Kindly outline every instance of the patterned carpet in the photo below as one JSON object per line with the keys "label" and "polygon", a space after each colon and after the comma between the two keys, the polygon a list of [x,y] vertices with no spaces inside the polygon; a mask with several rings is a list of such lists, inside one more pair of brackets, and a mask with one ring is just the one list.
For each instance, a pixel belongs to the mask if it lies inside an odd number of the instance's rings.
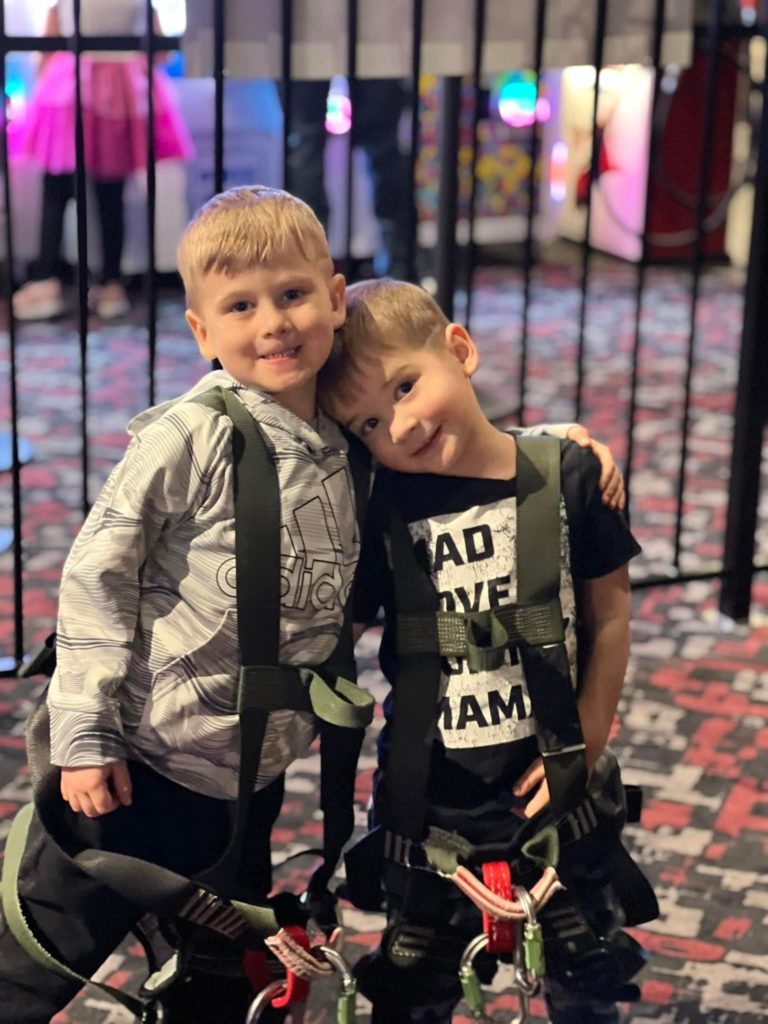
{"label": "patterned carpet", "polygon": [[[768,579],[762,573],[756,581],[752,627],[734,627],[717,616],[717,587],[709,583],[674,584],[635,591],[633,657],[614,744],[629,780],[643,785],[646,797],[642,825],[628,830],[628,842],[656,886],[662,909],[660,920],[634,933],[651,955],[643,977],[642,1001],[629,1009],[631,1024],[758,1024],[768,1003],[765,926],[768,915],[768,715]],[[57,582],[64,556],[81,521],[80,496],[78,341],[71,321],[21,327],[18,340],[20,427],[35,447],[35,459],[23,469],[24,609],[26,650],[45,635],[55,616]],[[672,269],[651,271],[644,305],[639,424],[633,478],[632,524],[645,552],[632,569],[636,579],[664,570],[670,563],[680,456],[679,434],[688,318],[686,274]],[[699,310],[683,528],[683,569],[699,569],[721,555],[741,305],[738,277],[718,270],[705,278]],[[634,309],[633,268],[606,263],[594,274],[587,314],[585,423],[622,456]],[[124,422],[147,403],[146,335],[138,308],[128,323],[94,326],[89,338],[88,366],[91,499],[125,445]],[[527,419],[571,419],[579,297],[572,269],[551,266],[537,273],[531,310]],[[508,268],[489,268],[479,273],[472,326],[483,356],[477,384],[497,415],[515,409],[520,312],[519,280]],[[39,684],[0,678],[0,839],[6,834],[8,819],[29,796],[23,751],[23,722]],[[168,294],[160,303],[156,399],[179,393],[205,370],[192,348],[176,296]],[[294,766],[276,839],[277,859],[316,842],[320,825],[314,812],[318,764],[314,756]],[[86,992],[55,1024],[123,1024],[128,1014],[102,997]],[[0,556],[0,654],[12,653],[12,567],[9,553]],[[346,915],[349,959],[372,947],[382,919],[350,910]],[[487,1006],[499,1021],[510,1020],[517,1005],[507,969],[501,969]],[[141,963],[129,944],[109,960],[103,972],[120,984],[134,985]],[[385,690],[375,662],[376,635],[370,633],[359,646],[362,680],[380,698]],[[316,985],[306,1024],[335,1021],[329,983]],[[366,742],[359,783],[359,825],[370,784],[375,724]],[[8,409],[8,336],[0,336],[0,408]],[[768,557],[768,497],[763,488],[757,558]],[[281,885],[299,888],[304,871],[293,864],[281,873]],[[8,489],[0,494],[0,526],[11,525]],[[542,1001],[532,1000],[533,1019],[545,1020]],[[360,999],[358,1022],[368,1021],[365,1001]]]}

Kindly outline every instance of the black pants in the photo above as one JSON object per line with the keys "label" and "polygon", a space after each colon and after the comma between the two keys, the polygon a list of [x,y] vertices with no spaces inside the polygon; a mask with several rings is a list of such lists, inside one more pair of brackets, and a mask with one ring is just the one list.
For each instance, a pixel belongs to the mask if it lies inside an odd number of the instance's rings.
{"label": "black pants", "polygon": [[[62,276],[62,248],[64,219],[67,203],[74,195],[74,176],[70,174],[56,175],[45,173],[43,181],[43,199],[38,260],[32,275],[37,280]],[[121,180],[108,181],[94,181],[99,220],[103,262],[101,278],[102,282],[119,280],[124,237],[123,191],[125,182]]]}
{"label": "black pants", "polygon": [[[148,860],[189,877],[211,865],[226,848],[230,832],[229,804],[189,791],[141,765],[132,762],[133,804],[92,820],[66,809],[72,836],[85,847],[109,850]],[[119,944],[144,912],[76,868],[53,844],[34,815],[19,878],[19,890],[29,922],[50,952],[88,978]],[[79,992],[79,984],[54,974],[28,958],[0,917],[0,1018],[4,1024],[45,1024]],[[283,777],[253,796],[248,836],[248,854],[252,857],[249,874],[255,897],[266,895],[271,887],[270,833],[282,801]]]}
{"label": "black pants", "polygon": [[[409,234],[415,224],[411,192],[408,186],[409,164],[399,147],[398,130],[406,96],[402,85],[397,79],[362,79],[355,82],[353,118],[353,139],[367,154],[372,181],[375,213],[379,222],[388,262],[385,272],[394,277],[411,279],[413,269],[407,265]],[[286,188],[309,204],[326,228],[329,208],[324,182],[324,154],[327,135],[325,127],[326,103],[329,85],[328,81],[296,81],[291,88],[290,128],[288,139]]]}

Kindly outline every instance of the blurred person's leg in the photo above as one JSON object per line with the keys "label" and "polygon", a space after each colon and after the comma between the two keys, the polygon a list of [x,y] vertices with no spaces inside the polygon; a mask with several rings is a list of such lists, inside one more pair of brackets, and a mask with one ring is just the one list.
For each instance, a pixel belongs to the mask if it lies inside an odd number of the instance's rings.
{"label": "blurred person's leg", "polygon": [[61,256],[64,220],[67,203],[74,193],[74,180],[71,174],[55,175],[46,172],[43,177],[42,207],[39,238],[38,257],[32,265],[29,282],[14,293],[13,300],[14,315],[19,319],[25,320],[48,319],[61,315],[65,310],[61,279],[62,271],[62,260]]}
{"label": "blurred person's leg", "polygon": [[325,80],[293,82],[291,88],[290,117],[287,152],[287,174],[286,189],[306,202],[314,211],[327,230],[329,205],[324,183],[324,158],[326,138],[325,122],[329,82]]}
{"label": "blurred person's leg", "polygon": [[121,277],[121,263],[124,240],[124,214],[123,203],[124,180],[98,181],[94,183],[99,214],[100,234],[102,249],[101,286],[93,291],[92,303],[95,311],[101,319],[112,319],[125,315],[130,309],[128,298]]}
{"label": "blurred person's leg", "polygon": [[399,126],[406,99],[405,89],[399,79],[359,79],[355,85],[353,117],[356,142],[363,147],[368,157],[372,179],[375,211],[380,226],[384,251],[383,259],[375,261],[377,274],[407,280],[415,280],[415,269],[409,255],[410,232],[415,229],[412,194],[409,184],[410,166],[407,156],[401,152],[399,141]]}

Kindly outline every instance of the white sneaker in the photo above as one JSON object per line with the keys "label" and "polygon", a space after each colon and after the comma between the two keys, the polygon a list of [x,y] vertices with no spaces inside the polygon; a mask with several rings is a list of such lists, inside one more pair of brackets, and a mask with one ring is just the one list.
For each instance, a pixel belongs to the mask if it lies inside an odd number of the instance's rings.
{"label": "white sneaker", "polygon": [[93,294],[88,296],[93,310],[101,320],[112,320],[126,315],[130,310],[130,304],[124,287],[118,282],[112,281],[92,290]]}
{"label": "white sneaker", "polygon": [[61,283],[58,278],[50,278],[38,281],[30,281],[15,292],[12,299],[14,317],[22,321],[47,320],[61,316],[67,309],[63,294]]}

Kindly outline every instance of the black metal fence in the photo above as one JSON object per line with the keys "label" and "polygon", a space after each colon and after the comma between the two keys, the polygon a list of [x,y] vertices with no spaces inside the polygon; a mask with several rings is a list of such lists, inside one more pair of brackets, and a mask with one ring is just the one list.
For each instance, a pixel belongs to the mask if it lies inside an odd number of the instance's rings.
{"label": "black metal fence", "polygon": [[[751,39],[764,38],[766,26],[749,6],[718,0],[694,5],[647,0],[643,21],[646,43],[643,62],[653,73],[644,222],[638,231],[639,260],[620,263],[621,290],[632,324],[621,384],[624,430],[602,435],[622,457],[634,522],[642,522],[643,498],[636,471],[643,442],[638,430],[646,333],[658,309],[648,309],[649,281],[657,266],[670,266],[687,305],[684,339],[675,377],[678,407],[674,499],[666,565],[655,562],[635,579],[635,586],[721,578],[721,611],[738,620],[748,615],[753,574],[768,567],[765,551],[756,553],[764,430],[768,408],[768,115],[765,72],[752,79],[745,51]],[[705,243],[715,203],[711,181],[718,133],[732,129],[718,114],[718,96],[726,63],[736,67],[740,108],[752,128],[751,157],[747,164],[755,195],[750,254],[743,286],[730,277],[731,287],[744,295],[741,343],[733,346],[734,403],[729,465],[722,467],[728,514],[714,557],[686,557],[686,518],[697,503],[690,491],[688,473],[701,317],[702,287],[713,265]],[[488,73],[485,64],[498,7],[484,0],[461,6],[471,10],[471,64],[459,74],[439,74],[437,207],[433,238],[425,242],[416,202],[422,127],[425,36],[436,9],[425,0],[408,0],[402,34],[408,41],[412,118],[405,138],[409,218],[406,260],[412,266],[426,247],[437,298],[449,316],[462,316],[482,340],[484,294],[481,275],[489,257],[476,238],[479,147],[487,97]],[[658,234],[650,220],[660,164],[665,96],[665,41],[672,10],[689,9],[692,46],[701,70],[695,107],[690,110],[700,156],[689,201],[689,223],[673,264],[659,259]],[[0,558],[14,624],[3,634],[7,645],[6,671],[14,672],[26,651],[24,591],[30,574],[22,527],[26,511],[25,448],[19,425],[19,327],[12,314],[11,296],[19,281],[19,266],[14,257],[13,194],[7,129],[0,158],[5,212],[3,270],[5,409],[8,463],[0,467],[7,495],[9,551]],[[569,360],[564,414],[590,422],[594,395],[590,386],[589,303],[612,304],[610,285],[593,295],[607,262],[594,243],[592,223],[597,182],[601,172],[600,72],[616,60],[616,47],[607,52],[612,17],[627,0],[595,0],[588,60],[596,70],[591,108],[590,157],[583,200],[581,242],[568,244],[568,261],[575,294],[573,344],[564,350]],[[157,52],[177,49],[183,42],[153,33],[151,0],[146,0],[147,32],[142,36],[84,37],[77,28],[72,38],[9,37],[0,5],[0,43],[4,53],[70,49],[75,53],[77,91],[75,188],[77,212],[77,293],[80,513],[86,513],[92,496],[91,436],[88,427],[90,338],[88,303],[88,217],[79,62],[84,51],[139,50],[150,66]],[[522,235],[499,252],[515,297],[515,335],[504,358],[510,383],[507,407],[494,409],[495,418],[525,421],[531,413],[532,366],[538,359],[531,337],[545,313],[536,302],[544,251],[537,235],[537,213],[543,199],[540,166],[544,157],[541,122],[535,118],[525,130],[530,169],[523,192]],[[213,193],[231,183],[227,173],[225,103],[232,76],[228,65],[234,13],[238,24],[259,6],[222,0],[198,0],[187,7],[211,29]],[[155,270],[156,196],[152,93],[149,89],[146,199],[147,269],[144,279],[146,401],[155,402],[159,278]],[[280,27],[279,86],[283,112],[283,180],[291,187],[290,151],[294,121],[297,16],[307,17],[303,5],[285,0],[275,6]],[[516,65],[531,69],[537,104],[543,92],[549,34],[563,12],[557,0],[531,0],[530,47],[523,61],[515,49]],[[347,76],[353,113],[361,68],[359,34],[370,5],[346,0],[344,58],[334,72]],[[360,128],[353,117],[345,170],[346,265],[350,270],[355,181],[352,157]],[[470,160],[462,160],[462,133],[469,131]],[[0,65],[3,93],[7,92],[5,59]],[[75,25],[80,24],[80,0],[74,0]]]}

